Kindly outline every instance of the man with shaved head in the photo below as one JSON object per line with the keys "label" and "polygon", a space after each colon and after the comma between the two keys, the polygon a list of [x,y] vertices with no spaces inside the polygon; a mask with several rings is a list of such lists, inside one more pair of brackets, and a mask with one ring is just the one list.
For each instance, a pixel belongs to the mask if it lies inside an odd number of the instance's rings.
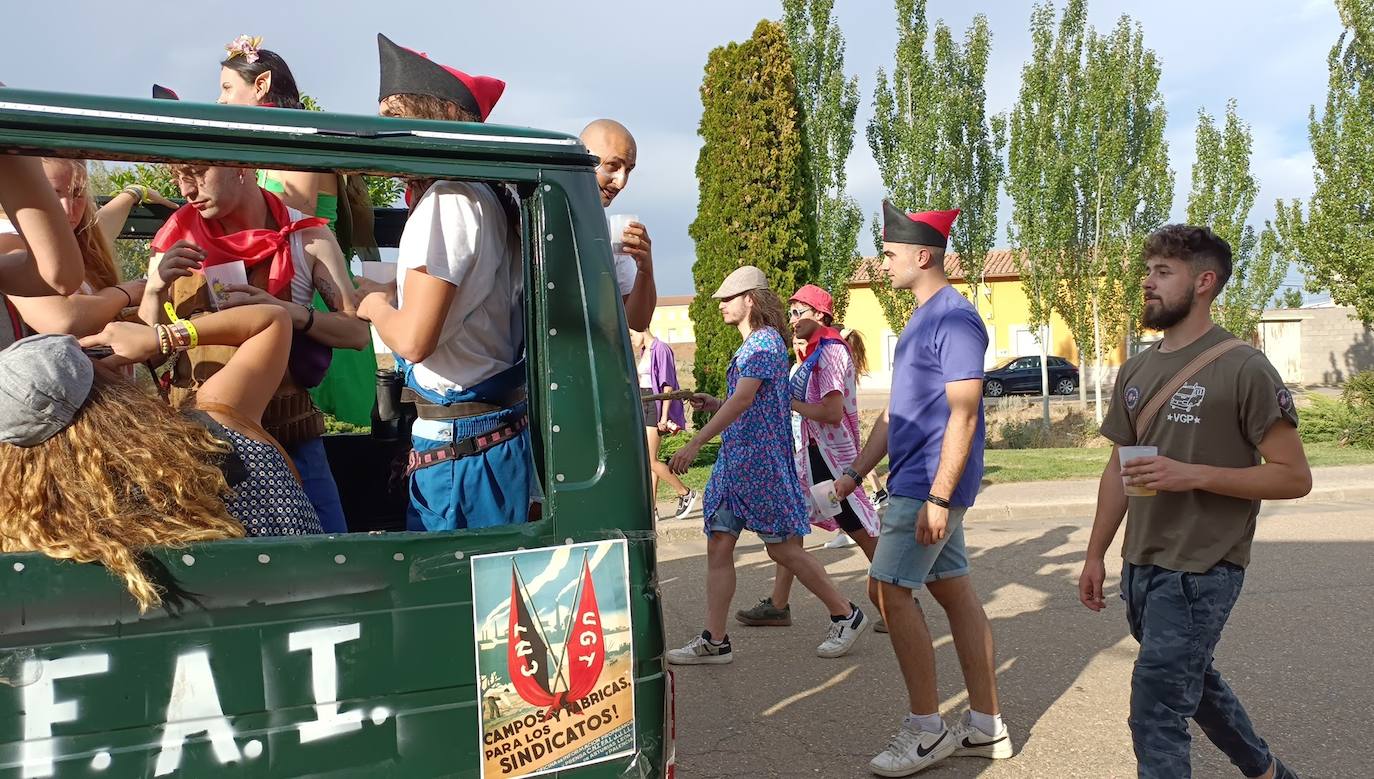
{"label": "man with shaved head", "polygon": [[[637,222],[631,222],[620,237],[624,252],[615,256],[617,281],[625,308],[628,324],[631,329],[641,331],[648,329],[657,301],[652,261],[651,242],[645,227]],[[596,169],[597,181],[603,207],[608,207],[624,188],[636,164],[637,146],[631,133],[619,122],[609,119],[597,119],[586,126],[579,137],[590,152],[600,160]]]}

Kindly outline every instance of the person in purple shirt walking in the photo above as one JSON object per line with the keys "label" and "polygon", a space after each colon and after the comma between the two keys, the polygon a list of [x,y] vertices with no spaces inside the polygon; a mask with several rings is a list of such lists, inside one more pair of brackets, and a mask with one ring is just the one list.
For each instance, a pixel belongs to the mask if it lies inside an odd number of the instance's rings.
{"label": "person in purple shirt walking", "polygon": [[[895,288],[913,291],[919,305],[897,343],[890,405],[876,423],[859,457],[836,482],[836,493],[843,498],[854,491],[859,480],[889,454],[889,502],[870,569],[869,594],[885,619],[910,699],[910,711],[886,750],[870,761],[870,771],[885,777],[909,776],[953,754],[1006,759],[1015,751],[999,714],[991,627],[970,580],[962,521],[965,511],[973,505],[983,472],[984,419],[982,401],[983,361],[989,337],[976,309],[950,285],[943,266],[949,233],[958,210],[908,214],[884,201],[883,266]],[[956,727],[947,727],[940,714],[933,644],[924,616],[911,592],[924,586],[946,612],[969,695],[970,709]]]}
{"label": "person in purple shirt walking", "polygon": [[[642,404],[651,471],[651,495],[657,500],[659,478],[665,480],[674,490],[677,496],[677,504],[672,519],[684,518],[696,507],[699,497],[697,492],[687,487],[659,456],[662,437],[686,429],[685,411],[681,400],[666,401],[649,401]],[[659,339],[647,329],[643,331],[630,330],[632,350],[637,356],[636,366],[642,396],[680,390],[674,354],[670,346]]]}

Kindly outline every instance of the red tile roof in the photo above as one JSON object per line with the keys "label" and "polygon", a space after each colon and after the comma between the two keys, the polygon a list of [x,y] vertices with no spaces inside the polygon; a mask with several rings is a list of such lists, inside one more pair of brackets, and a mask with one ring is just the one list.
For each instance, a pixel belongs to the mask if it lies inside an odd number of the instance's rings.
{"label": "red tile roof", "polygon": [[[982,277],[987,281],[1002,280],[1015,280],[1020,278],[1015,263],[1015,253],[1009,249],[994,249],[988,253]],[[851,286],[869,284],[871,277],[869,269],[879,270],[879,257],[863,257],[850,282]],[[945,259],[946,273],[951,280],[961,281],[965,278],[957,254],[947,253]]]}

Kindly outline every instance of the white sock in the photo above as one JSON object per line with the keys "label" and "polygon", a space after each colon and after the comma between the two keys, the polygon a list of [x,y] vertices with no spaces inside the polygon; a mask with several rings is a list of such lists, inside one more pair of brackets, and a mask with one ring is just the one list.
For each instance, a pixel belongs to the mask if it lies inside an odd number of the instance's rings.
{"label": "white sock", "polygon": [[911,730],[917,730],[932,733],[941,733],[945,728],[945,724],[940,715],[937,713],[923,715],[914,713],[909,713],[904,719],[904,726]]}
{"label": "white sock", "polygon": [[1000,714],[990,715],[972,710],[970,710],[970,724],[986,734],[991,736],[995,736],[1001,731],[1003,724]]}

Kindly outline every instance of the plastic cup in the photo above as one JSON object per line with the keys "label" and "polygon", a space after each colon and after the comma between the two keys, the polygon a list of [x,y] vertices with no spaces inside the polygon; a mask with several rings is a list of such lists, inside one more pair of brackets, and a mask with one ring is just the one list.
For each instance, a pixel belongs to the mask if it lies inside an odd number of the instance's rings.
{"label": "plastic cup", "polygon": [[[1123,467],[1133,460],[1159,455],[1157,446],[1122,446],[1118,448],[1119,461]],[[1126,496],[1147,497],[1157,495],[1156,490],[1142,486],[1127,484],[1127,477],[1123,475],[1122,480]]]}
{"label": "plastic cup", "polygon": [[613,254],[623,254],[623,233],[630,223],[636,223],[640,221],[638,215],[632,214],[614,214],[608,216],[608,226]]}
{"label": "plastic cup", "polygon": [[377,261],[363,261],[361,275],[365,278],[378,283],[386,284],[396,281],[398,264],[394,263]]}
{"label": "plastic cup", "polygon": [[217,310],[228,301],[229,293],[223,289],[228,284],[247,284],[246,267],[242,260],[230,262],[207,267],[204,271],[212,305]]}
{"label": "plastic cup", "polygon": [[833,517],[839,514],[841,509],[841,504],[834,487],[834,479],[815,484],[811,488],[812,499],[821,515],[825,517]]}

